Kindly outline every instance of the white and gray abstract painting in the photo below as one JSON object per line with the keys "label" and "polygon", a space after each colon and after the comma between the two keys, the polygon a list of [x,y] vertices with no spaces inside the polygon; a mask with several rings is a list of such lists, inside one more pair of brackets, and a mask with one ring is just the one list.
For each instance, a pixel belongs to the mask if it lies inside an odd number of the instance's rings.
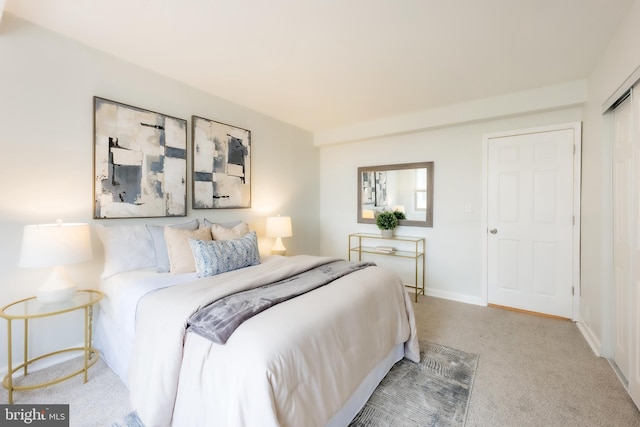
{"label": "white and gray abstract painting", "polygon": [[192,116],[193,158],[193,209],[222,208],[247,208],[251,207],[250,131],[199,117]]}
{"label": "white and gray abstract painting", "polygon": [[176,118],[96,97],[94,101],[94,162],[95,194],[94,217],[99,218],[165,217],[186,215],[186,147],[187,141],[186,120]]}

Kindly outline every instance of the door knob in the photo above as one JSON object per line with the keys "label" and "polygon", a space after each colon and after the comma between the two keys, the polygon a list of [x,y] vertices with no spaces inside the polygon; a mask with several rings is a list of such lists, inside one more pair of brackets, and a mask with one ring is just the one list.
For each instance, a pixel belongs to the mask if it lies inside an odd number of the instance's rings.
{"label": "door knob", "polygon": [[497,229],[493,228],[494,229],[490,229],[489,232],[492,234],[497,234]]}

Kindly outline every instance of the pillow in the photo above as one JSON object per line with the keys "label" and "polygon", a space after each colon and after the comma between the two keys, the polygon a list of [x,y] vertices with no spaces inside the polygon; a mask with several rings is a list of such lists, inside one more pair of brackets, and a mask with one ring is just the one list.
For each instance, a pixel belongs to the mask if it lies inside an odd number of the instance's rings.
{"label": "pillow", "polygon": [[189,239],[189,244],[193,252],[198,277],[206,277],[258,264],[260,263],[260,256],[258,248],[256,231],[253,231],[238,239],[205,241],[194,239]]}
{"label": "pillow", "polygon": [[250,232],[248,224],[244,222],[242,222],[230,228],[217,224],[211,224],[211,232],[213,240],[224,240],[237,239],[245,235]]}
{"label": "pillow", "polygon": [[[170,271],[170,265],[166,241],[164,235],[165,225],[146,225],[154,246],[157,266],[157,271],[161,273]],[[186,223],[171,225],[167,225],[166,227],[181,229],[194,230],[198,229],[199,223],[197,219]]]}
{"label": "pillow", "polygon": [[203,222],[204,226],[208,228],[216,224],[222,226],[226,228],[232,228],[242,223],[243,222],[242,220],[238,220],[222,223],[216,223],[212,222],[205,218],[204,217]]}
{"label": "pillow", "polygon": [[101,224],[96,224],[96,230],[104,248],[104,268],[100,278],[105,279],[113,275],[122,272],[149,268],[156,266],[155,254],[152,241],[144,225],[133,225],[105,226]]}
{"label": "pillow", "polygon": [[206,241],[210,241],[212,239],[210,230],[206,228],[202,228],[194,230],[181,229],[166,227],[164,231],[170,265],[170,272],[174,274],[192,272],[196,271],[193,253],[188,242],[190,238]]}

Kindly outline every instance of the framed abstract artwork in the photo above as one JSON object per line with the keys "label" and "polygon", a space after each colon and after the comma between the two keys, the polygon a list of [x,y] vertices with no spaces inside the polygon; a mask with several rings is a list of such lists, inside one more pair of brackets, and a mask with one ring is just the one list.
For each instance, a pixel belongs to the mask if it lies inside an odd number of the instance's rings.
{"label": "framed abstract artwork", "polygon": [[132,218],[186,216],[187,134],[187,124],[186,120],[169,116],[97,97],[94,97],[94,218]]}
{"label": "framed abstract artwork", "polygon": [[192,116],[193,178],[193,209],[222,208],[251,208],[251,131],[200,117]]}

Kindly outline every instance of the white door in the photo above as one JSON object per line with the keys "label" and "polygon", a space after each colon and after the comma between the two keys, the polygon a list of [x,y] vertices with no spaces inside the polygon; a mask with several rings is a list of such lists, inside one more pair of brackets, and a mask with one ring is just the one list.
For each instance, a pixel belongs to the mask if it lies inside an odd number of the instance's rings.
{"label": "white door", "polygon": [[619,370],[625,378],[629,378],[630,334],[630,317],[631,254],[632,196],[631,192],[632,184],[632,162],[633,158],[632,149],[632,104],[630,96],[614,109],[614,133],[612,182],[613,198],[613,218],[614,318],[614,360]]}
{"label": "white door", "polygon": [[487,300],[492,304],[569,318],[573,317],[573,290],[574,170],[574,139],[576,130],[572,128],[495,137],[489,137],[487,143]]}
{"label": "white door", "polygon": [[636,404],[640,409],[640,97],[638,93],[639,88],[635,86],[632,90],[634,125],[634,145],[633,149],[634,157],[632,193],[635,197],[633,204],[633,222],[635,230],[635,237],[633,240],[631,257],[632,259],[632,273],[631,322],[630,332],[631,340],[630,345],[632,346],[630,366],[629,383],[629,393]]}

